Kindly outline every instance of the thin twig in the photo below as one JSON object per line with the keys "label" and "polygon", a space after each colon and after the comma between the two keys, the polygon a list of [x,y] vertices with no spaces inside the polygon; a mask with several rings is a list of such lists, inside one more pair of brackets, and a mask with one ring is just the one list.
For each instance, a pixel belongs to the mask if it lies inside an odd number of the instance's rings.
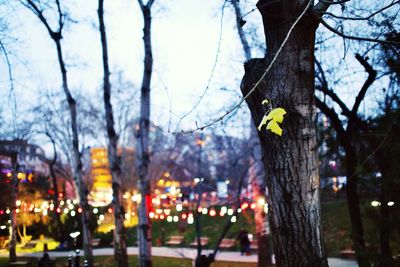
{"label": "thin twig", "polygon": [[320,19],[321,24],[325,26],[327,29],[336,34],[344,38],[352,40],[363,41],[375,42],[377,43],[391,45],[399,46],[400,44],[399,42],[388,41],[386,40],[376,39],[365,37],[363,37],[348,35],[340,31],[335,29],[322,19]]}
{"label": "thin twig", "polygon": [[287,42],[296,25],[299,23],[300,19],[304,16],[310,5],[311,1],[309,1],[302,12],[297,18],[289,29],[287,34],[281,45],[275,54],[275,55],[272,60],[263,74],[247,94],[235,105],[230,109],[223,115],[213,120],[211,120],[211,122],[199,127],[199,126],[191,130],[189,130],[178,132],[179,131],[174,132],[174,134],[183,133],[192,133],[198,130],[204,130],[204,129],[209,127],[216,123],[221,121],[231,113],[241,106],[244,101],[255,91],[257,87],[264,79],[270,70],[280,54]]}
{"label": "thin twig", "polygon": [[335,18],[346,20],[368,20],[375,16],[376,15],[393,6],[400,3],[400,1],[393,1],[392,3],[372,13],[366,17],[349,17],[339,16],[330,12],[326,12],[320,13],[323,15],[328,15]]}
{"label": "thin twig", "polygon": [[182,120],[194,111],[201,102],[206,94],[210,86],[212,79],[214,76],[215,71],[219,57],[221,49],[222,38],[223,28],[223,23],[224,13],[225,7],[227,0],[225,0],[223,5],[222,7],[220,23],[219,39],[217,47],[217,51],[213,66],[211,72],[210,76],[207,83],[206,87],[198,100],[195,104],[191,109],[191,110],[184,114],[179,120],[176,127],[176,131],[178,129]]}

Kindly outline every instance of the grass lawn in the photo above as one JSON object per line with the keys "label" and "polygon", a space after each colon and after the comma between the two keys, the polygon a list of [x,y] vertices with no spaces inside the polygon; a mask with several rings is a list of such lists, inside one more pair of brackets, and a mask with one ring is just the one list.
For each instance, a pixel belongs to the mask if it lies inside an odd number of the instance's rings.
{"label": "grass lawn", "polygon": [[[175,258],[157,257],[152,257],[153,262],[153,266],[158,267],[191,267],[192,265],[191,260]],[[117,266],[114,261],[113,257],[109,256],[103,256],[99,257],[95,257],[95,261],[94,266],[99,267],[112,267]],[[211,265],[214,267],[256,267],[256,263],[246,263],[224,262],[217,262]],[[65,267],[67,263],[67,258],[56,258],[56,267]],[[138,266],[138,260],[137,256],[130,256],[129,259],[130,267]],[[28,258],[19,258],[19,260],[26,260],[31,262],[31,266],[37,266],[38,259]],[[8,266],[8,258],[0,258],[0,267]]]}
{"label": "grass lawn", "polygon": [[[187,221],[171,222],[156,220],[152,222],[153,246],[163,246],[170,236],[179,235],[184,236],[184,241],[182,247],[189,247],[189,244],[195,240],[196,234],[194,224],[188,224]],[[216,242],[226,222],[230,220],[230,216],[218,217],[201,216],[201,233],[203,237],[209,237],[209,242],[207,248],[214,248]],[[238,216],[238,221],[232,225],[230,230],[224,238],[236,238],[241,227],[244,228],[254,235],[255,231],[254,218],[253,210],[247,209]],[[137,227],[131,227],[127,228],[128,246],[136,246],[137,236]],[[102,233],[95,233],[94,237],[101,239],[100,243],[104,246],[108,246],[112,240],[112,231],[106,234]],[[236,250],[239,248],[234,248],[231,250]]]}

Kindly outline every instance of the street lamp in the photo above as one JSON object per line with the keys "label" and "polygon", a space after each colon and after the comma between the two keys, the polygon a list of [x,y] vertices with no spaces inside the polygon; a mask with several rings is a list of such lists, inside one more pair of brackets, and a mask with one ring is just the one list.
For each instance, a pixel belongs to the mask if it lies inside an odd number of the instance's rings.
{"label": "street lamp", "polygon": [[78,231],[74,232],[73,232],[69,234],[70,236],[74,241],[74,246],[77,247],[76,239],[80,234],[80,232]]}

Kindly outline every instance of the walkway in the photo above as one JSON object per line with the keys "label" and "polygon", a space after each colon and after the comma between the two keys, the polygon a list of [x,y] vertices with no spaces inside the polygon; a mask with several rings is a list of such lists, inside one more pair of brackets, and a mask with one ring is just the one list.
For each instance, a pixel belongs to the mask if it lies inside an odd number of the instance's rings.
{"label": "walkway", "polygon": [[[196,255],[196,250],[189,248],[182,248],[160,247],[153,247],[152,252],[153,256],[172,257],[182,257],[194,259]],[[239,252],[223,251],[217,255],[216,259],[219,261],[244,262],[257,262],[257,255],[254,254],[249,256],[241,256]],[[355,261],[333,258],[329,258],[329,267],[356,267],[357,265]],[[113,255],[113,248],[98,248],[93,250],[94,256],[107,255]],[[68,252],[50,251],[49,253],[50,257],[68,257],[72,252]],[[26,256],[41,257],[43,253],[18,253],[18,256]],[[138,247],[128,247],[128,255],[138,255]],[[0,257],[8,257],[8,253],[3,249],[0,253]],[[211,253],[211,250],[204,250],[205,254]]]}

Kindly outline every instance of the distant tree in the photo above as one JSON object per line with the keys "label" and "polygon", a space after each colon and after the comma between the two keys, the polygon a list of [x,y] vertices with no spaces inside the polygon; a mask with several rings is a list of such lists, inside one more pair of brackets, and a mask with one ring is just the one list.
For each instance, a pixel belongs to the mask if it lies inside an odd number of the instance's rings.
{"label": "distant tree", "polygon": [[118,142],[119,137],[114,126],[114,117],[113,108],[111,102],[111,91],[110,72],[108,58],[108,50],[106,32],[104,18],[104,0],[99,0],[98,5],[98,11],[99,27],[103,60],[103,70],[104,74],[103,81],[103,95],[107,130],[108,140],[108,155],[109,167],[112,177],[112,184],[113,196],[112,201],[114,213],[115,230],[114,241],[114,256],[119,267],[128,267],[128,260],[126,238],[126,231],[124,227],[125,212],[122,203],[122,181],[121,158],[118,154]]}
{"label": "distant tree", "polygon": [[[251,169],[249,174],[253,177],[252,181],[253,193],[255,199],[266,198],[265,179],[266,181],[265,172],[262,163],[261,156],[262,158],[261,151],[260,142],[257,135],[257,130],[251,117],[250,120],[250,135],[249,139],[250,155],[250,159],[253,163],[250,167]],[[256,233],[258,241],[258,259],[257,264],[261,267],[271,263],[272,256],[271,253],[265,253],[272,251],[271,244],[273,244],[269,241],[270,235],[270,230],[269,221],[264,209],[256,209],[254,218],[256,223]],[[243,16],[242,8],[238,0],[232,0],[230,2],[234,10],[236,22],[236,28],[243,48],[243,52],[246,62],[252,59],[252,47],[248,37],[250,35],[245,33],[244,28],[246,22]]]}
{"label": "distant tree", "polygon": [[322,101],[318,97],[315,99],[316,105],[329,119],[337,134],[337,141],[345,151],[344,159],[347,181],[346,185],[347,201],[351,224],[352,233],[351,235],[355,251],[362,262],[366,260],[364,230],[363,226],[359,201],[358,188],[360,178],[357,170],[357,166],[360,160],[359,150],[360,142],[355,141],[360,139],[360,133],[358,128],[359,114],[359,108],[366,95],[367,91],[375,80],[377,73],[358,53],[355,58],[368,70],[369,75],[359,92],[353,105],[350,109],[334,92],[329,86],[325,75],[321,66],[317,61],[318,73],[318,80],[317,89],[323,92],[324,98],[329,97],[343,109],[347,120],[345,125],[340,118],[339,113],[333,108],[328,106],[326,102]]}
{"label": "distant tree", "polygon": [[[49,2],[43,3],[39,1],[31,0],[20,0],[20,3],[23,5],[35,15],[46,29],[49,35],[49,36],[56,46],[57,55],[62,81],[62,87],[67,101],[70,114],[70,124],[72,135],[73,167],[74,180],[79,193],[80,204],[83,210],[82,217],[82,232],[85,256],[89,266],[93,266],[92,237],[89,228],[89,218],[90,208],[87,197],[88,191],[83,181],[83,166],[80,152],[78,131],[77,116],[77,104],[71,93],[68,83],[67,71],[62,48],[62,35],[65,23],[68,18],[61,5],[60,0],[55,0],[51,3]],[[55,31],[49,22],[49,18],[45,17],[48,15],[48,11],[54,11],[55,13],[54,17],[57,22]]]}
{"label": "distant tree", "polygon": [[138,184],[142,200],[140,204],[138,213],[139,223],[138,227],[139,257],[139,267],[152,267],[151,254],[151,223],[148,217],[148,200],[151,195],[150,192],[150,184],[148,178],[148,166],[150,161],[149,142],[150,112],[150,101],[151,79],[153,68],[153,61],[151,37],[151,8],[155,1],[153,0],[148,0],[146,4],[141,0],[137,0],[141,9],[144,21],[144,34],[143,38],[144,44],[144,68],[141,88],[140,107],[140,116],[139,123],[136,130],[137,146],[137,166],[139,179]]}

